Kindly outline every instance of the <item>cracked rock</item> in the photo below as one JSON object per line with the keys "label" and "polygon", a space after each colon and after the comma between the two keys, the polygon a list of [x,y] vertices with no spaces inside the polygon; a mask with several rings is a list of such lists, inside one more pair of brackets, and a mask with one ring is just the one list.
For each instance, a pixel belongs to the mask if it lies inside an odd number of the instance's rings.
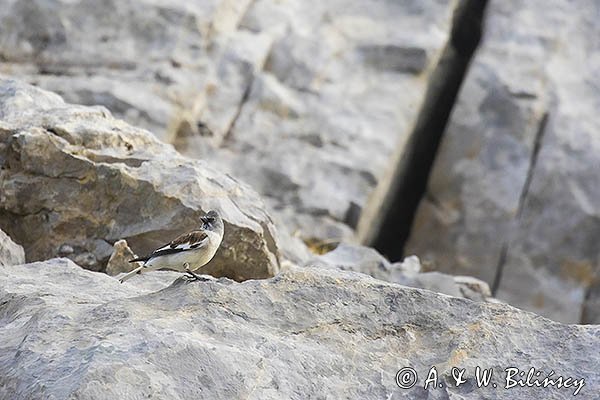
{"label": "cracked rock", "polygon": [[[162,290],[150,288],[145,281],[132,279],[125,285],[106,275],[81,269],[65,258],[0,269],[0,301],[3,317],[0,326],[0,398],[37,399],[45,397],[108,400],[135,396],[177,399],[219,398],[274,399],[340,398],[369,399],[465,398],[476,399],[539,399],[543,389],[543,399],[570,399],[577,388],[503,387],[504,368],[515,366],[526,372],[534,366],[545,373],[586,380],[576,398],[593,399],[600,384],[598,351],[600,326],[563,325],[507,305],[475,302],[377,280],[362,274],[323,268],[296,268],[271,279],[236,282],[226,279],[192,283],[158,272],[153,276],[164,280]],[[414,367],[420,383],[410,389],[400,389],[396,383],[396,371],[405,366]],[[498,386],[475,387],[474,367],[494,368],[494,381]],[[435,365],[442,388],[423,389],[424,379]],[[452,382],[452,367],[466,368],[468,381],[457,388]]]}
{"label": "cracked rock", "polygon": [[450,39],[452,19],[459,2],[437,1],[424,6],[420,0],[371,2],[360,0],[291,0],[283,2],[273,0],[119,1],[119,7],[101,7],[89,1],[7,0],[0,15],[0,37],[4,38],[0,55],[0,74],[17,77],[62,95],[68,102],[107,107],[115,116],[152,131],[159,139],[173,144],[184,154],[207,161],[252,185],[264,197],[268,207],[283,221],[285,227],[303,239],[336,240],[352,236],[367,199],[383,176],[397,149],[403,149],[420,109],[433,68]]}
{"label": "cracked rock", "polygon": [[67,256],[87,269],[103,271],[114,248],[109,244],[124,238],[139,255],[149,252],[180,234],[197,227],[200,216],[210,209],[219,210],[225,222],[224,241],[216,256],[201,272],[238,279],[263,278],[275,275],[279,267],[279,247],[277,234],[259,196],[247,186],[199,161],[194,161],[181,156],[170,146],[162,143],[149,133],[113,118],[106,109],[70,105],[54,94],[13,80],[0,80],[0,192],[0,226],[25,248],[28,260],[46,259],[60,254]]}
{"label": "cracked rock", "polygon": [[422,267],[417,256],[406,257],[403,262],[392,264],[374,249],[362,246],[341,243],[333,251],[314,258],[306,263],[305,266],[319,266],[363,273],[381,280],[424,289],[457,297],[462,297],[478,301],[486,301],[491,300],[491,292],[487,283],[475,278],[463,276],[454,276],[437,272],[422,272]]}
{"label": "cracked rock", "polygon": [[491,0],[488,7],[484,38],[472,62],[444,137],[428,185],[427,194],[421,203],[405,252],[417,254],[441,271],[478,277],[497,287],[496,297],[512,304],[562,322],[580,323],[586,293],[599,275],[597,238],[600,231],[600,194],[595,166],[599,165],[600,120],[596,117],[600,96],[591,83],[597,80],[600,63],[588,55],[599,51],[598,2],[585,1],[575,4],[558,0],[548,1]]}

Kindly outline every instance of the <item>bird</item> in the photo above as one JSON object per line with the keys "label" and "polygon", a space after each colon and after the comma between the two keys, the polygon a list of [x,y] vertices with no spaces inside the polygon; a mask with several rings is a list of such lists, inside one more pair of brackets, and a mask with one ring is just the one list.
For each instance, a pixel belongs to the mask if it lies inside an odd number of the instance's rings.
{"label": "bird", "polygon": [[221,244],[224,232],[224,227],[223,220],[216,211],[212,210],[200,217],[201,223],[201,228],[179,236],[167,244],[155,250],[147,256],[133,259],[128,262],[142,262],[144,263],[118,280],[122,283],[139,273],[154,271],[162,268],[166,268],[190,274],[189,276],[194,280],[204,280],[193,272],[207,264],[214,256]]}

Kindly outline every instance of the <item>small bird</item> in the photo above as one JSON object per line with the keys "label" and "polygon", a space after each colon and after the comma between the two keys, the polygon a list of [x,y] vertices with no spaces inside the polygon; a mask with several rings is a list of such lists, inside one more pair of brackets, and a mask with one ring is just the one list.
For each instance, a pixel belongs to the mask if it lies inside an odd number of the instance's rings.
{"label": "small bird", "polygon": [[202,222],[201,228],[182,235],[178,237],[169,243],[157,249],[147,256],[130,260],[130,262],[143,262],[143,265],[130,272],[118,280],[122,283],[138,273],[153,271],[163,268],[167,268],[182,272],[189,273],[194,280],[203,280],[193,272],[208,263],[214,256],[221,243],[224,232],[224,227],[222,219],[216,211],[210,211],[200,218]]}

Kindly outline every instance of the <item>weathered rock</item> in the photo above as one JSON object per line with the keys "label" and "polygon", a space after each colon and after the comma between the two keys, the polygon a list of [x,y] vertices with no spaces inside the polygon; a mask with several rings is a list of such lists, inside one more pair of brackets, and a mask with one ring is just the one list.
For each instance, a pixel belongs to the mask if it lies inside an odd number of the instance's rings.
{"label": "weathered rock", "polygon": [[497,297],[515,305],[563,322],[579,322],[586,290],[599,274],[597,240],[600,229],[600,195],[595,166],[599,165],[600,119],[596,118],[600,95],[593,87],[600,68],[599,58],[590,55],[600,51],[600,26],[595,22],[600,9],[597,1],[583,1],[576,4],[560,1],[490,0],[488,8],[484,39],[468,73],[432,172],[426,197],[421,204],[406,251],[417,254],[443,271],[476,276],[498,286]]}
{"label": "weathered rock", "polygon": [[391,265],[387,259],[386,259],[374,249],[363,246],[344,243],[340,243],[335,249],[322,255],[318,256],[307,262],[305,266],[317,265],[327,267],[334,267],[343,270],[363,273],[371,276],[377,279],[386,280],[390,280],[390,273]]}
{"label": "weathered rock", "polygon": [[106,109],[68,105],[57,95],[14,81],[0,80],[0,227],[25,247],[28,260],[46,259],[59,254],[67,256],[88,269],[103,270],[117,240],[126,239],[137,253],[145,254],[179,234],[196,227],[200,216],[209,209],[218,209],[225,222],[225,235],[223,243],[215,258],[203,271],[236,279],[261,278],[271,276],[278,271],[278,249],[276,233],[258,195],[248,187],[202,162],[181,157],[172,147],[160,142],[149,133],[112,118]]}
{"label": "weathered rock", "polygon": [[[255,280],[238,283],[227,280],[189,283],[179,280],[162,290],[150,294],[133,279],[123,286],[109,276],[84,270],[65,259],[0,269],[0,398],[38,399],[43,398],[113,399],[120,398],[218,399],[223,398],[276,399],[286,398],[437,399],[457,398],[480,399],[571,399],[577,387],[562,388],[516,387],[505,389],[504,368],[516,367],[526,372],[532,367],[544,370],[541,379],[552,371],[558,376],[586,379],[576,398],[593,399],[600,387],[598,348],[600,340],[600,326],[563,325],[505,305],[478,303],[379,281],[361,274],[318,268],[300,268],[268,280]],[[395,381],[396,371],[410,365],[418,372],[418,386],[407,390],[398,388]],[[494,368],[493,384],[477,389],[474,367]],[[442,387],[423,390],[425,378],[434,365]],[[457,388],[453,383],[451,367],[466,368],[466,382]]]}
{"label": "weathered rock", "polygon": [[374,249],[362,246],[341,243],[333,251],[314,258],[306,263],[305,266],[319,266],[363,273],[378,279],[403,285],[425,289],[458,297],[462,297],[478,301],[485,301],[491,298],[491,291],[486,283],[476,278],[461,276],[454,276],[437,272],[423,272],[419,259],[415,256],[407,257],[403,262],[392,264]]}
{"label": "weathered rock", "polygon": [[585,301],[582,313],[581,322],[585,324],[600,324],[600,280],[597,280],[589,289],[585,299]]}
{"label": "weathered rock", "polygon": [[122,0],[117,8],[110,2],[31,0],[9,0],[0,13],[0,73],[16,76],[63,95],[69,102],[106,106],[117,116],[149,129],[187,155],[207,160],[253,185],[266,199],[268,206],[284,220],[285,226],[302,238],[335,239],[350,237],[370,193],[381,179],[394,154],[401,154],[423,102],[429,78],[450,38],[453,14],[459,2],[432,2],[424,6],[421,0],[372,2],[361,0],[292,0],[284,2],[272,0],[217,0],[157,2]]}
{"label": "weathered rock", "polygon": [[[415,1],[401,2],[366,3],[362,1],[297,1],[284,5],[268,0],[255,1],[241,21],[241,27],[257,32],[271,32],[274,39],[263,69],[255,74],[248,96],[223,146],[225,150],[205,154],[249,182],[267,197],[268,204],[303,238],[336,239],[351,237],[368,198],[385,172],[398,147],[403,148],[418,113],[418,107],[423,101],[428,79],[449,39],[455,3],[430,4],[427,8]],[[244,154],[243,163],[229,153]]]}
{"label": "weathered rock", "polygon": [[25,256],[23,248],[19,245],[12,241],[12,239],[4,232],[0,229],[0,266],[12,265],[25,264]]}
{"label": "weathered rock", "polygon": [[109,276],[114,276],[120,273],[129,272],[133,270],[136,266],[135,263],[130,263],[129,261],[137,257],[129,247],[126,240],[120,240],[115,242],[113,246],[113,252],[110,257],[107,263],[105,271]]}
{"label": "weathered rock", "polygon": [[134,124],[149,128],[160,138],[167,141],[188,123],[195,128],[200,116],[213,132],[225,131],[235,116],[238,104],[242,99],[248,78],[244,68],[249,62],[240,58],[245,54],[252,54],[250,49],[261,48],[257,41],[245,39],[245,52],[231,50],[230,39],[250,0],[217,0],[156,2],[120,1],[116,7],[112,0],[92,1],[7,0],[0,12],[0,73],[19,77],[62,95],[69,102],[91,105],[101,104],[107,107],[116,115]]}

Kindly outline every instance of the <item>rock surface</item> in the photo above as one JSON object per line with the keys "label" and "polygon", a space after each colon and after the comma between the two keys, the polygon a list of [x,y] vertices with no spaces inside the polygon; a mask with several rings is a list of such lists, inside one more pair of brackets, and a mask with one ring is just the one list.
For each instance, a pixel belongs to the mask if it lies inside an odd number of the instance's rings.
{"label": "rock surface", "polygon": [[396,283],[407,286],[425,289],[457,297],[462,297],[478,301],[485,301],[491,299],[491,293],[488,284],[476,278],[464,276],[454,276],[437,272],[423,272],[419,259],[415,256],[408,257],[401,263],[391,263],[375,250],[367,247],[341,243],[333,251],[309,260],[304,266],[316,266],[340,269],[346,271],[360,272],[381,280]]}
{"label": "rock surface", "polygon": [[21,78],[63,95],[69,102],[104,106],[128,122],[151,129],[162,140],[173,143],[182,153],[206,160],[253,185],[288,228],[302,238],[335,239],[350,237],[368,197],[382,177],[394,154],[401,154],[423,101],[429,78],[450,38],[453,14],[460,1],[438,1],[425,4],[420,0],[370,2],[362,0],[256,0],[146,1],[124,0],[116,6],[110,1],[9,0],[0,11],[0,73]]}
{"label": "rock surface", "polygon": [[137,257],[133,251],[129,247],[126,240],[119,240],[113,244],[113,251],[107,263],[105,271],[108,275],[113,276],[117,275],[120,273],[129,272],[136,268],[137,264],[128,262]]}
{"label": "rock surface", "polygon": [[[593,399],[600,388],[598,348],[600,340],[600,326],[563,325],[505,305],[480,303],[383,282],[360,274],[321,268],[300,268],[270,279],[237,283],[223,278],[217,281],[187,283],[180,279],[173,283],[165,276],[165,288],[155,292],[144,286],[144,279],[133,279],[123,286],[109,276],[81,269],[65,258],[0,269],[0,397],[26,399],[53,398],[104,399],[127,398],[216,399],[246,398],[253,399],[359,398],[364,399],[440,399],[457,398],[480,399],[572,399],[576,388],[504,387],[504,369],[512,366],[527,371],[532,366],[562,376],[586,380],[576,398]],[[417,386],[405,391],[395,384],[396,371],[408,365],[416,369],[419,379]],[[492,381],[499,386],[477,387],[472,373],[476,366],[495,369]],[[443,388],[423,390],[426,375],[434,365]],[[466,368],[468,381],[459,387],[452,386],[451,367]]]}
{"label": "rock surface", "polygon": [[19,245],[12,241],[12,239],[4,232],[0,229],[0,266],[14,265],[25,264],[25,256],[23,248]]}
{"label": "rock surface", "polygon": [[497,297],[515,305],[563,322],[580,322],[586,290],[599,277],[597,236],[600,231],[600,194],[595,166],[600,165],[600,121],[597,117],[600,96],[596,82],[600,67],[600,26],[597,22],[600,6],[597,1],[583,1],[576,4],[557,0],[553,1],[491,0],[488,7],[484,39],[468,73],[445,135],[429,182],[427,194],[421,204],[406,251],[434,264],[442,271],[476,276],[498,286]]}
{"label": "rock surface", "polygon": [[201,271],[219,276],[224,275],[238,280],[271,276],[279,270],[279,256],[276,232],[259,196],[247,186],[199,161],[193,161],[181,156],[170,146],[160,142],[148,132],[112,118],[106,109],[68,105],[57,95],[15,81],[0,80],[0,227],[24,246],[28,260],[40,260],[63,254],[87,269],[104,270],[114,242],[125,238],[138,254],[145,254],[184,232],[196,227],[200,216],[210,209],[219,210],[225,222],[225,235],[223,243],[214,260]]}

